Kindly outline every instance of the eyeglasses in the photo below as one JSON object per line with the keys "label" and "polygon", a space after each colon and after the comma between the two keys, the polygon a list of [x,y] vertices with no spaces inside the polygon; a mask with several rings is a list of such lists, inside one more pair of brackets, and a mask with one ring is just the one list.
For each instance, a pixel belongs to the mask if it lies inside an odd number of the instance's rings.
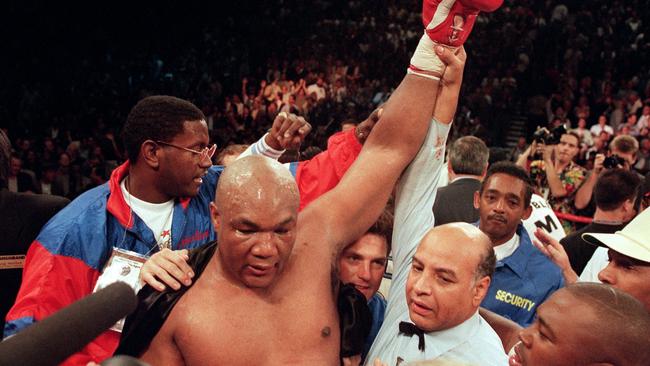
{"label": "eyeglasses", "polygon": [[171,143],[160,141],[154,141],[158,144],[164,145],[191,152],[191,153],[199,155],[200,159],[202,160],[206,158],[211,159],[214,154],[216,150],[217,146],[218,145],[214,144],[208,147],[207,146],[203,148],[199,151],[192,149],[176,145]]}

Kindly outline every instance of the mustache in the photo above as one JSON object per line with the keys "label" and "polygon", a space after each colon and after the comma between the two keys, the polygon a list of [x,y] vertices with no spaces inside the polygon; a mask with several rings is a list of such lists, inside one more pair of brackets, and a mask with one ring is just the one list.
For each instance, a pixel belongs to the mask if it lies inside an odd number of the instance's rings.
{"label": "mustache", "polygon": [[499,221],[505,223],[507,222],[507,220],[505,216],[498,214],[487,215],[488,220],[494,220]]}

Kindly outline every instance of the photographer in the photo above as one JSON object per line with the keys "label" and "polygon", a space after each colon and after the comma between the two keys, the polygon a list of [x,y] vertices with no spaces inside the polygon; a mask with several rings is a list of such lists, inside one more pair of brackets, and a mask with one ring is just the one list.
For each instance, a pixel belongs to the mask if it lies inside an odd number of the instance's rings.
{"label": "photographer", "polygon": [[588,177],[578,191],[577,191],[574,204],[576,209],[581,210],[588,208],[592,198],[593,189],[600,174],[606,169],[621,168],[629,170],[633,165],[636,159],[636,154],[639,148],[638,141],[633,137],[629,135],[619,135],[611,141],[607,158],[604,154],[597,154],[594,161],[594,166]]}
{"label": "photographer", "polygon": [[[573,204],[574,195],[585,179],[585,169],[572,161],[579,152],[580,139],[575,133],[567,132],[560,127],[555,129],[551,132],[545,129],[539,129],[535,134],[535,140],[531,145],[518,159],[517,165],[524,167],[529,173],[534,182],[536,192],[547,199],[552,208],[556,212],[575,214],[575,208]],[[569,233],[575,230],[574,223],[561,219],[565,232]]]}

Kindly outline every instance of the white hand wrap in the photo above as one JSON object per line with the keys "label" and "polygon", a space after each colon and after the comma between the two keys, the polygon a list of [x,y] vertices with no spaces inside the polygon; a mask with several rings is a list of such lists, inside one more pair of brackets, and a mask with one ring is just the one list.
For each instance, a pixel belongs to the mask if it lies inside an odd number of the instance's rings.
{"label": "white hand wrap", "polygon": [[435,52],[435,47],[439,45],[448,48],[450,47],[432,41],[426,33],[424,33],[420,40],[418,45],[411,59],[407,73],[424,77],[435,80],[439,80],[443,74],[446,66],[439,58]]}

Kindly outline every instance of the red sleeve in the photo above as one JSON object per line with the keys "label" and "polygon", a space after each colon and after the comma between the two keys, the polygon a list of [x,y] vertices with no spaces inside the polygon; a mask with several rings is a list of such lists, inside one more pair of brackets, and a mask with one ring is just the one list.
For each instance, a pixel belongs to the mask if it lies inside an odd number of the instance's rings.
{"label": "red sleeve", "polygon": [[320,153],[310,160],[299,163],[296,174],[296,179],[300,193],[300,209],[302,210],[305,206],[318,197],[336,186],[345,173],[356,159],[361,150],[362,146],[356,138],[354,128],[347,131],[337,133],[330,137],[328,141],[328,147],[326,151]]}
{"label": "red sleeve", "polygon": [[[86,265],[82,260],[66,256],[52,254],[36,240],[30,247],[26,257],[21,286],[15,303],[7,315],[4,336],[13,335],[30,325],[49,316],[57,311],[91,293],[99,275],[98,271]],[[104,333],[94,340],[81,351],[67,359],[63,365],[85,365],[90,361],[99,362],[111,356],[119,342],[119,333],[109,331]]]}

